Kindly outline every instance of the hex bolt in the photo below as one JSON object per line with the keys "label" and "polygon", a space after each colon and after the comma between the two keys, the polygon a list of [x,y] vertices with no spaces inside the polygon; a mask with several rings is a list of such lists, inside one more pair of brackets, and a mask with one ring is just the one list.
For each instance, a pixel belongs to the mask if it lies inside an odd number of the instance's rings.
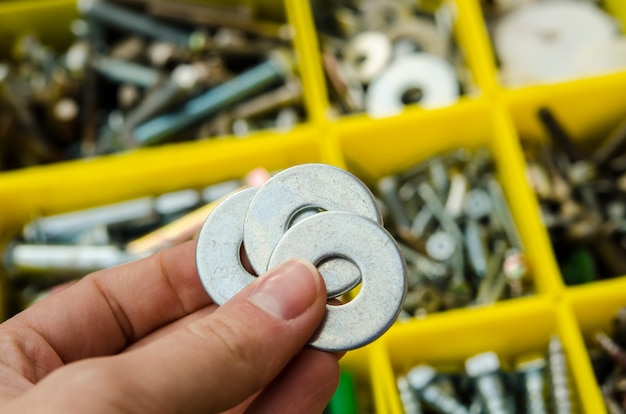
{"label": "hex bolt", "polygon": [[544,398],[544,392],[545,384],[543,372],[546,366],[546,362],[543,357],[539,357],[530,360],[521,362],[517,364],[517,370],[522,376],[524,388],[524,400],[525,410],[527,414],[547,414],[548,412]]}
{"label": "hex bolt", "polygon": [[422,414],[422,410],[420,402],[416,396],[409,383],[405,376],[401,376],[397,378],[397,385],[399,393],[400,400],[405,414]]}
{"label": "hex bolt", "polygon": [[549,375],[549,379],[553,410],[557,414],[571,414],[573,411],[571,395],[568,374],[568,370],[567,363],[562,344],[560,340],[557,336],[552,336],[549,342],[548,351]]}
{"label": "hex bolt", "polygon": [[104,1],[98,0],[79,0],[78,5],[79,11],[84,15],[95,20],[126,31],[165,41],[186,49],[195,50],[201,50],[207,47],[209,40],[206,34],[198,31],[189,32],[158,22],[150,17]]}
{"label": "hex bolt", "polygon": [[465,365],[466,371],[469,377],[474,379],[479,393],[485,406],[486,413],[491,414],[509,414],[510,412],[508,404],[504,394],[504,386],[499,376],[500,363],[497,355],[492,352],[486,352],[474,356],[466,360]]}
{"label": "hex bolt", "polygon": [[467,409],[455,398],[443,392],[441,388],[434,383],[437,373],[435,369],[426,365],[420,365],[411,369],[407,375],[407,379],[410,385],[424,402],[443,414],[468,414]]}
{"label": "hex bolt", "polygon": [[293,63],[289,54],[282,51],[275,51],[268,60],[213,88],[201,95],[186,102],[180,110],[157,117],[137,127],[132,134],[132,138],[140,145],[150,145],[162,142],[176,133],[223,109],[235,104],[248,97],[253,95],[280,80],[288,73],[293,72]]}

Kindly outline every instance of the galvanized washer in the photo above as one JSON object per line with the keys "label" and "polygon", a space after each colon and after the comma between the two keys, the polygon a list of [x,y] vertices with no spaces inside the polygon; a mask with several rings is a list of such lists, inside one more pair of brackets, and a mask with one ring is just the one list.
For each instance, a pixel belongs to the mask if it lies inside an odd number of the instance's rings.
{"label": "galvanized washer", "polygon": [[243,239],[243,231],[245,215],[251,200],[258,191],[258,188],[251,188],[236,193],[226,198],[209,214],[200,231],[197,239],[196,254],[196,263],[198,274],[204,288],[216,304],[220,305],[224,303],[256,278],[241,265],[240,250]]}
{"label": "galvanized washer", "polygon": [[287,260],[295,258],[301,258],[317,264],[331,257],[341,257],[352,261],[359,267],[362,277],[362,286],[356,297],[347,304],[337,306],[326,305],[327,310],[325,318],[317,333],[312,338],[309,345],[318,349],[337,352],[351,350],[368,344],[383,334],[392,324],[400,312],[407,288],[405,263],[392,236],[376,222],[361,216],[346,212],[333,211],[312,216],[301,221],[286,232],[276,246],[269,262],[269,268],[275,267]]}
{"label": "galvanized washer", "polygon": [[[378,223],[383,223],[374,197],[368,188],[353,175],[339,168],[323,164],[304,164],[287,169],[272,177],[258,192],[250,204],[244,226],[244,244],[250,263],[257,274],[263,274],[268,268],[268,263],[273,250],[285,232],[304,215],[322,211],[346,211],[366,217]],[[328,262],[326,267],[330,271],[332,262]]]}

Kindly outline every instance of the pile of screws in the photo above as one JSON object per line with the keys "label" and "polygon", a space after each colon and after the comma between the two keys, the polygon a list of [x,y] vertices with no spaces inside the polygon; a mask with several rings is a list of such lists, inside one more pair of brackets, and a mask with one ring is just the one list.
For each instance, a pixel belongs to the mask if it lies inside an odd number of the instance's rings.
{"label": "pile of screws", "polygon": [[613,337],[602,331],[596,331],[593,335],[593,345],[590,351],[590,355],[596,378],[609,413],[621,413],[626,412],[626,307],[620,309],[614,321],[614,333]]}
{"label": "pile of screws", "polygon": [[506,297],[518,297],[529,294],[532,284],[521,241],[500,185],[494,176],[494,167],[488,150],[481,148],[473,152],[462,149],[429,159],[401,174],[382,178],[377,185],[378,193],[388,218],[387,225],[398,241],[408,267],[409,289],[404,307],[405,316],[422,316],[432,312],[471,305],[486,305]]}
{"label": "pile of screws", "polygon": [[626,138],[626,122],[622,122],[589,156],[574,142],[549,109],[541,108],[538,114],[551,140],[547,145],[541,145],[528,141],[524,142],[527,158],[527,175],[540,203],[544,225],[548,229],[564,281],[568,286],[590,282],[598,278],[614,277],[626,274],[626,158],[622,155]]}
{"label": "pile of screws", "polygon": [[16,294],[15,310],[20,310],[47,293],[49,288],[81,277],[91,272],[117,265],[144,257],[164,248],[178,244],[195,237],[207,216],[226,195],[246,187],[260,185],[270,177],[264,169],[255,169],[248,174],[245,180],[234,179],[215,184],[202,189],[188,189],[116,203],[78,211],[38,218],[25,226],[21,236],[8,245],[4,253],[4,270]]}
{"label": "pile of screws", "polygon": [[455,46],[452,36],[452,13],[448,6],[442,6],[434,10],[419,8],[416,3],[399,0],[384,0],[326,1],[318,0],[313,6],[322,49],[322,58],[332,100],[338,112],[365,112],[376,117],[398,114],[406,104],[418,104],[424,107],[437,107],[455,103],[461,92],[461,84],[468,87],[470,82],[460,49]]}
{"label": "pile of screws", "polygon": [[599,6],[605,2],[591,1],[560,0],[481,0],[483,8],[500,66],[500,79],[505,85],[514,86],[557,82],[626,69],[626,60],[620,57],[624,55],[624,39],[620,25],[614,18]]}
{"label": "pile of screws", "polygon": [[291,129],[304,115],[301,83],[294,73],[294,55],[290,45],[289,25],[257,20],[250,7],[219,7],[204,3],[173,2],[161,0],[147,2],[117,3],[101,0],[80,0],[78,6],[83,18],[70,25],[76,41],[64,53],[58,54],[33,35],[25,34],[16,41],[14,63],[0,63],[0,169],[10,169],[74,158],[109,153],[142,146],[232,134],[242,137],[259,128]]}
{"label": "pile of screws", "polygon": [[473,356],[465,361],[465,374],[438,373],[436,369],[427,365],[419,365],[412,368],[404,375],[397,378],[397,384],[402,405],[406,414],[441,413],[467,414],[471,413],[510,414],[521,412],[537,414],[552,412],[562,414],[575,412],[569,371],[561,342],[556,336],[550,339],[546,357],[538,353],[519,356],[514,362],[514,370],[509,372],[503,370],[498,356],[492,352],[486,352]]}

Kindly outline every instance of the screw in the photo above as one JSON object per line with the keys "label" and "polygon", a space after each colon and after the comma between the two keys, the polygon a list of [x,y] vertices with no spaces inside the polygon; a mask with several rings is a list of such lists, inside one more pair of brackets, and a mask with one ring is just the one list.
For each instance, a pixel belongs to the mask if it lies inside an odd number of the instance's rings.
{"label": "screw", "polygon": [[402,239],[412,239],[411,230],[411,222],[408,217],[401,200],[398,195],[398,179],[394,175],[381,178],[378,182],[377,187],[383,199],[387,205],[390,214],[394,221],[396,230]]}
{"label": "screw", "polygon": [[474,271],[478,277],[483,278],[487,272],[487,264],[486,241],[485,233],[479,223],[474,220],[470,219],[466,221],[465,230],[465,244],[468,255],[469,261]]}
{"label": "screw", "polygon": [[402,406],[405,414],[422,414],[421,405],[419,401],[416,397],[406,377],[401,376],[397,378],[397,385]]}
{"label": "screw", "polygon": [[174,28],[170,26],[156,21],[150,17],[109,3],[98,0],[79,0],[78,5],[79,11],[87,17],[92,18],[100,22],[134,33],[165,41],[186,49],[195,50],[201,50],[207,47],[209,40],[206,34],[198,31],[189,32]]}
{"label": "screw", "polygon": [[286,73],[292,72],[293,63],[291,61],[291,57],[287,52],[274,52],[271,58],[228,81],[191,100],[187,101],[179,111],[163,115],[153,119],[136,128],[132,134],[133,139],[141,145],[149,145],[161,142],[172,135],[197,122],[260,91],[283,78]]}
{"label": "screw", "polygon": [[546,361],[543,357],[539,357],[530,360],[521,362],[517,364],[517,369],[524,381],[524,404],[526,409],[526,413],[531,414],[546,414],[548,413],[544,399],[544,380],[543,371],[546,365]]}
{"label": "screw", "polygon": [[465,365],[466,371],[469,377],[474,379],[479,393],[485,406],[487,414],[509,414],[508,404],[504,396],[504,386],[498,374],[500,366],[498,356],[492,352],[486,352],[474,356],[466,360]]}
{"label": "screw", "polygon": [[568,370],[567,363],[561,341],[557,336],[552,336],[549,342],[548,350],[549,376],[551,395],[553,405],[553,409],[556,414],[571,414],[573,410],[568,375]]}
{"label": "screw", "polygon": [[433,382],[437,374],[435,369],[426,365],[421,365],[411,369],[407,375],[407,379],[410,385],[424,402],[436,409],[443,414],[467,414],[465,407],[453,397],[446,394],[436,385]]}
{"label": "screw", "polygon": [[502,226],[512,247],[518,249],[519,251],[523,251],[523,246],[517,228],[509,210],[507,202],[500,185],[497,180],[489,174],[486,177],[486,186],[490,196],[494,212]]}
{"label": "screw", "polygon": [[599,331],[594,334],[594,338],[596,342],[613,360],[624,368],[626,368],[626,354],[623,349],[604,332]]}
{"label": "screw", "polygon": [[144,88],[150,88],[156,85],[161,78],[161,73],[153,68],[122,60],[101,56],[93,59],[93,66],[98,73],[116,82],[132,84]]}

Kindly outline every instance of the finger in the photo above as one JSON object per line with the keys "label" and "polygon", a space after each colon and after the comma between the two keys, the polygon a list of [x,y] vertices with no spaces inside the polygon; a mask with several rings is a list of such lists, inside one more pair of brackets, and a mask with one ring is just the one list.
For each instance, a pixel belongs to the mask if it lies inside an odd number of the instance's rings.
{"label": "finger", "polygon": [[246,412],[255,413],[263,412],[272,413],[321,413],[328,403],[336,389],[339,379],[339,366],[337,356],[333,354],[305,348],[286,368],[248,407]]}
{"label": "finger", "polygon": [[186,329],[188,325],[195,321],[206,317],[212,314],[217,308],[217,304],[211,304],[160,328],[137,341],[124,350],[123,352],[130,352],[153,343],[167,336],[175,333],[180,330]]}
{"label": "finger", "polygon": [[97,272],[87,276],[77,283],[28,309],[1,326],[0,332],[8,330],[22,341],[35,340],[46,342],[64,363],[83,358],[116,353],[159,327],[185,316],[210,303],[210,299],[202,287],[197,275],[194,258],[195,242],[188,242],[176,247],[164,250],[149,257],[132,263]]}
{"label": "finger", "polygon": [[[147,346],[117,356],[70,365],[53,373],[40,382],[38,394],[47,388],[49,394],[58,394],[58,384],[69,382],[81,399],[61,399],[64,411],[81,411],[83,399],[90,400],[90,412],[117,410],[129,413],[138,412],[217,412],[233,407],[268,385],[309,340],[321,321],[325,312],[326,293],[323,280],[312,264],[299,261],[290,261],[260,277],[209,316],[195,321],[186,327]],[[109,405],[98,410],[92,405],[101,399],[102,389],[106,389],[108,398],[103,403]]]}

